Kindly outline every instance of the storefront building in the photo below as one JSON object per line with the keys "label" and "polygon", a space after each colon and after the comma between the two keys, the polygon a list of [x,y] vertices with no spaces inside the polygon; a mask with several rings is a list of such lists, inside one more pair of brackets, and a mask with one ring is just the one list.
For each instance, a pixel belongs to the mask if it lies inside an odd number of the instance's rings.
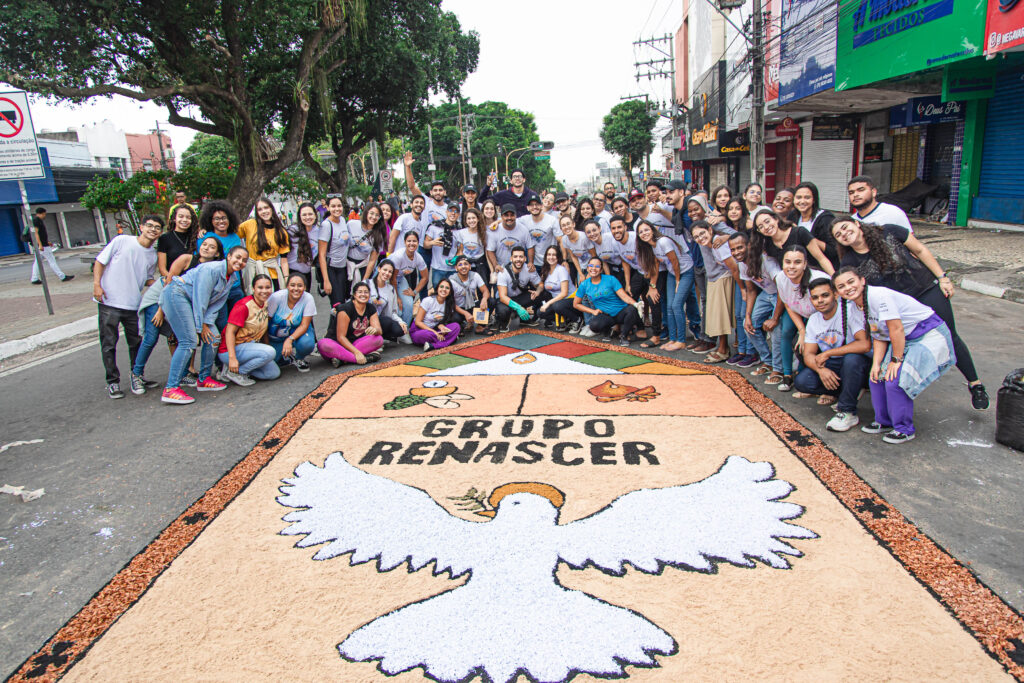
{"label": "storefront building", "polygon": [[701,76],[693,88],[693,95],[687,115],[687,132],[686,149],[681,153],[694,182],[700,187],[710,190],[720,185],[729,185],[733,156],[722,158],[720,142],[726,130],[726,61],[720,60]]}

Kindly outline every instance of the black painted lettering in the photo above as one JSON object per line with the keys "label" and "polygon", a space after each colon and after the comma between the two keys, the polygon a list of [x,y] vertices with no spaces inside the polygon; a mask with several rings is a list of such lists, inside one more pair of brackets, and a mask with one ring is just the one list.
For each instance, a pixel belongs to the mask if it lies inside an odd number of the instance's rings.
{"label": "black painted lettering", "polygon": [[450,458],[464,464],[470,463],[472,456],[479,444],[479,441],[466,441],[461,448],[452,442],[446,441],[441,441],[428,464],[431,465],[438,465],[443,464],[446,458]]}
{"label": "black painted lettering", "polygon": [[415,456],[423,456],[429,454],[429,447],[437,443],[433,441],[413,441],[406,449],[397,463],[401,465],[418,465],[423,464],[423,460]]}
{"label": "black painted lettering", "polygon": [[592,437],[600,437],[604,438],[613,436],[615,432],[613,421],[606,419],[592,419],[586,421],[584,425],[584,431],[587,436]]}
{"label": "black painted lettering", "polygon": [[515,420],[507,420],[504,424],[501,433],[504,438],[516,437],[524,437],[528,435],[532,432],[534,425],[533,419],[524,419],[522,422],[518,433],[513,433],[513,429],[515,425]]}
{"label": "black painted lettering", "polygon": [[591,442],[591,463],[595,465],[615,465],[615,444],[611,442]]}
{"label": "black painted lettering", "polygon": [[393,454],[401,450],[403,444],[396,442],[378,441],[372,446],[359,462],[359,464],[374,464],[374,459],[380,458],[380,464],[387,465],[391,464],[393,459]]}
{"label": "black painted lettering", "polygon": [[513,462],[521,464],[530,464],[538,462],[543,459],[543,451],[535,451],[530,448],[532,445],[543,449],[544,443],[537,441],[528,441],[517,445],[516,450],[532,457],[528,458],[517,455],[512,458]]}
{"label": "black painted lettering", "polygon": [[543,427],[543,431],[542,435],[544,439],[558,439],[561,431],[573,425],[572,420],[558,419],[545,419]]}
{"label": "black painted lettering", "polygon": [[487,439],[487,429],[491,424],[491,420],[466,420],[463,424],[459,434],[459,439],[468,439],[476,436],[482,439]]}
{"label": "black painted lettering", "polygon": [[658,459],[654,454],[654,445],[648,442],[628,441],[622,444],[623,450],[623,455],[625,463],[631,465],[639,465],[641,456],[647,460],[649,464],[656,465],[660,464]]}
{"label": "black painted lettering", "polygon": [[479,462],[486,457],[490,457],[493,464],[500,464],[504,462],[509,450],[509,442],[491,442],[482,450],[478,453],[474,459],[475,464]]}
{"label": "black painted lettering", "polygon": [[457,422],[451,419],[436,419],[427,422],[423,430],[422,435],[428,437],[441,437],[448,436],[452,431]]}
{"label": "black painted lettering", "polygon": [[564,451],[569,448],[575,448],[579,449],[583,448],[581,444],[566,442],[554,444],[552,451],[552,460],[555,464],[573,466],[582,464],[585,459],[580,457],[567,462],[564,457]]}

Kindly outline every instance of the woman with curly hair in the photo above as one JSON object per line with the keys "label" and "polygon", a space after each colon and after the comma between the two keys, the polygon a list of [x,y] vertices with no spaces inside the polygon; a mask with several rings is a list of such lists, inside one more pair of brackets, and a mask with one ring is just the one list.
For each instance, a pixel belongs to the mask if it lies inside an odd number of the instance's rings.
{"label": "woman with curly hair", "polygon": [[250,256],[246,272],[243,276],[243,286],[249,286],[256,274],[264,273],[270,277],[275,291],[281,288],[289,273],[287,260],[280,257],[288,254],[291,249],[289,235],[273,203],[266,197],[261,197],[255,204],[255,217],[241,223],[238,228],[239,235],[245,244]]}
{"label": "woman with curly hair", "polygon": [[910,296],[935,311],[949,329],[955,350],[957,367],[968,382],[973,409],[986,410],[990,403],[987,391],[978,376],[969,348],[957,333],[954,315],[950,300],[954,293],[953,284],[928,248],[906,229],[895,225],[874,226],[848,218],[835,220],[832,225],[832,232],[838,244],[838,252],[842,266],[851,266],[872,286],[882,286]]}
{"label": "woman with curly hair", "polygon": [[761,254],[774,258],[781,266],[781,254],[790,246],[795,245],[802,246],[828,276],[836,270],[824,254],[824,243],[814,237],[804,228],[795,225],[771,210],[762,208],[754,213],[752,217],[754,228],[750,236],[749,252],[751,273],[754,278],[760,277]]}

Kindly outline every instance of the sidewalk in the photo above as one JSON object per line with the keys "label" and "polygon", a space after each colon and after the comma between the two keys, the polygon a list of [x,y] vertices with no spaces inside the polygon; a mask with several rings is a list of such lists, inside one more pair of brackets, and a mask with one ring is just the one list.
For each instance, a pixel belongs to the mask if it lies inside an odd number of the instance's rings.
{"label": "sidewalk", "polygon": [[952,227],[939,224],[913,221],[915,234],[929,249],[948,272],[954,283],[963,289],[1024,304],[1024,233]]}

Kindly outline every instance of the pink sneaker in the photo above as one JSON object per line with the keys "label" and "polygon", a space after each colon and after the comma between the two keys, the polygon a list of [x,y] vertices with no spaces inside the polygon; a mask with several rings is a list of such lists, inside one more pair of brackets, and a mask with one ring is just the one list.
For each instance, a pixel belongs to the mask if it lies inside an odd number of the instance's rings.
{"label": "pink sneaker", "polygon": [[207,377],[197,383],[196,389],[200,392],[209,391],[220,391],[226,389],[227,385],[216,380],[211,377]]}
{"label": "pink sneaker", "polygon": [[195,402],[195,399],[178,387],[169,389],[165,388],[162,393],[161,401],[166,403],[179,404],[190,404]]}

